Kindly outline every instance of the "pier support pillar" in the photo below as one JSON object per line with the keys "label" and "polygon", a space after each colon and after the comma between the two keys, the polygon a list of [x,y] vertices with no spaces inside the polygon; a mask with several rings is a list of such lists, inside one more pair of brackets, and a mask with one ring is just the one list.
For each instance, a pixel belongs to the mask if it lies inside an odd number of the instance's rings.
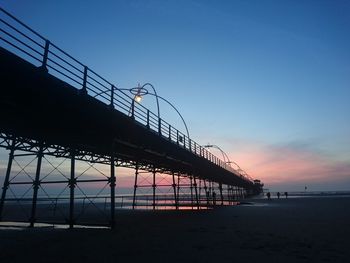
{"label": "pier support pillar", "polygon": [[71,161],[70,178],[68,182],[68,183],[70,190],[70,198],[69,213],[69,217],[68,221],[69,223],[69,227],[72,229],[74,226],[75,221],[74,218],[74,197],[76,184],[75,171],[75,150],[71,150],[70,157]]}
{"label": "pier support pillar", "polygon": [[219,183],[219,188],[221,201],[221,205],[225,204],[224,203],[223,191],[222,187],[222,183]]}
{"label": "pier support pillar", "polygon": [[178,202],[177,197],[176,186],[175,179],[175,175],[176,174],[172,173],[172,184],[174,195],[174,202],[176,210],[178,210]]}
{"label": "pier support pillar", "polygon": [[38,190],[40,186],[40,176],[41,166],[43,154],[43,145],[44,144],[40,143],[39,148],[39,150],[37,154],[37,164],[35,178],[33,182],[33,192],[32,207],[30,220],[30,227],[34,227],[34,224],[36,220],[36,216],[37,200]]}
{"label": "pier support pillar", "polygon": [[139,171],[138,173],[139,166],[138,168],[138,163],[136,163],[135,174],[134,188],[133,195],[133,200],[132,209],[135,209],[136,203],[136,195],[138,184],[137,186],[138,179],[138,175]]}
{"label": "pier support pillar", "polygon": [[210,203],[209,198],[210,193],[209,193],[207,185],[205,180],[203,180],[204,182],[204,186],[206,197],[207,202],[207,206],[209,206]]}
{"label": "pier support pillar", "polygon": [[152,201],[153,210],[155,210],[156,206],[156,171],[154,166],[153,171],[153,182],[152,186],[153,190],[153,203]]}
{"label": "pier support pillar", "polygon": [[198,193],[197,184],[196,177],[193,177],[194,182],[195,194],[196,200],[197,210],[201,209],[200,208]]}
{"label": "pier support pillar", "polygon": [[191,208],[193,209],[194,204],[193,195],[193,179],[191,175],[190,178],[190,188],[191,202]]}
{"label": "pier support pillar", "polygon": [[231,202],[231,186],[229,185],[227,185],[227,196],[229,204],[229,205],[233,204]]}
{"label": "pier support pillar", "polygon": [[180,176],[178,173],[177,184],[177,204],[179,207],[180,201]]}
{"label": "pier support pillar", "polygon": [[9,186],[9,180],[11,172],[12,164],[14,158],[15,144],[16,143],[15,138],[14,139],[13,137],[9,155],[9,156],[6,173],[2,190],[2,193],[0,201],[0,221],[2,221],[3,210],[6,197],[7,190]]}
{"label": "pier support pillar", "polygon": [[199,179],[199,190],[198,188],[199,192],[199,195],[198,193],[199,198],[199,202],[201,205],[201,194],[202,182],[200,178]]}
{"label": "pier support pillar", "polygon": [[111,154],[110,173],[110,185],[111,203],[111,208],[110,223],[110,227],[113,229],[115,226],[115,189],[116,185],[115,168],[115,162],[114,153],[113,150]]}

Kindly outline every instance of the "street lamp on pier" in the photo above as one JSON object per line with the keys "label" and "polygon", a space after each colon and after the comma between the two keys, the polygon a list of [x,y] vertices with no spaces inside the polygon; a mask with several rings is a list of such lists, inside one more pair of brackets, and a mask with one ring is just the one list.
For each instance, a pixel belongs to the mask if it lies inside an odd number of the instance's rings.
{"label": "street lamp on pier", "polygon": [[233,169],[242,177],[244,177],[250,180],[253,180],[250,175],[245,172],[236,162],[230,160],[228,156],[220,147],[216,145],[208,144],[209,145],[205,145],[202,147],[209,148],[214,148],[218,149],[221,153],[223,157],[225,164],[229,164],[232,169],[231,163],[235,164],[238,168],[239,169]]}
{"label": "street lamp on pier", "polygon": [[218,149],[221,153],[223,157],[225,163],[230,165],[231,166],[230,164],[232,163],[229,158],[228,156],[219,146],[211,144],[206,144],[208,145],[204,145],[203,147],[208,148],[213,148]]}
{"label": "street lamp on pier", "polygon": [[[110,90],[105,90],[101,92],[97,93],[92,97],[97,98],[95,97],[100,96],[109,92],[111,93],[110,100],[110,104],[111,108],[114,108],[114,101],[115,91],[129,91],[135,97],[132,99],[132,103],[131,106],[129,110],[129,114],[134,115],[135,102],[140,103],[141,103],[142,97],[146,95],[151,95],[155,97],[156,99],[157,108],[158,128],[160,132],[161,124],[161,120],[159,103],[159,99],[165,102],[171,106],[177,113],[181,119],[184,125],[188,139],[190,139],[190,136],[188,128],[186,123],[183,117],[176,107],[169,101],[163,97],[159,96],[156,91],[155,87],[150,83],[146,83],[142,85],[138,84],[138,86],[130,89],[122,88],[118,88],[113,85],[112,86]],[[144,87],[149,86],[153,89],[153,93],[148,91],[149,90]]]}
{"label": "street lamp on pier", "polygon": [[[139,103],[141,102],[142,98],[142,96],[149,95],[156,97],[157,107],[158,118],[160,121],[160,118],[159,99],[165,102],[173,108],[177,113],[181,119],[184,125],[188,139],[190,139],[190,136],[188,128],[186,123],[183,117],[176,107],[169,101],[166,99],[158,95],[153,85],[149,83],[146,83],[141,86],[139,84],[137,87],[130,89],[130,91],[134,96],[134,100]],[[148,91],[145,87],[145,86],[149,86],[153,89],[153,93]]]}

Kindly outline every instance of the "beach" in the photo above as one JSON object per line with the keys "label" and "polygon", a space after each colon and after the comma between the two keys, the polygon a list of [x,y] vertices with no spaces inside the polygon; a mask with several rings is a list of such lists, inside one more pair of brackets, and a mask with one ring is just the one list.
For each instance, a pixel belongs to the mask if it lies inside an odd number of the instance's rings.
{"label": "beach", "polygon": [[117,211],[117,221],[115,230],[105,229],[78,228],[71,230],[48,227],[34,228],[17,228],[1,227],[0,232],[0,262],[162,262],[347,262],[350,257],[350,210],[350,197],[304,197],[302,198],[286,198],[268,200],[264,199],[247,199],[241,202],[241,205],[220,207],[211,210],[193,211],[133,211],[129,210]]}

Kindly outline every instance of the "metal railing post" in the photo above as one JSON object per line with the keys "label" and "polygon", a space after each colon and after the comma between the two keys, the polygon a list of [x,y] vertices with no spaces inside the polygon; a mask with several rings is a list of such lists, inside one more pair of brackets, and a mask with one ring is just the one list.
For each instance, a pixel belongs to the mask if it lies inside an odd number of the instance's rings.
{"label": "metal railing post", "polygon": [[81,90],[80,89],[81,94],[86,95],[87,93],[87,81],[88,67],[86,66],[84,66],[84,71],[83,82],[83,86]]}
{"label": "metal railing post", "polygon": [[47,65],[48,55],[50,42],[49,40],[45,40],[45,47],[43,56],[42,67],[43,68],[47,69]]}
{"label": "metal railing post", "polygon": [[147,108],[147,129],[150,129],[150,112]]}
{"label": "metal railing post", "polygon": [[113,110],[114,108],[114,92],[115,86],[113,85],[111,85],[111,89],[110,102],[110,106]]}
{"label": "metal railing post", "polygon": [[161,137],[162,134],[161,129],[162,122],[161,124],[161,120],[159,117],[158,122],[158,133]]}
{"label": "metal railing post", "polygon": [[131,118],[135,119],[134,113],[134,109],[135,103],[134,99],[132,99],[131,108]]}
{"label": "metal railing post", "polygon": [[169,141],[171,141],[171,125],[169,123]]}

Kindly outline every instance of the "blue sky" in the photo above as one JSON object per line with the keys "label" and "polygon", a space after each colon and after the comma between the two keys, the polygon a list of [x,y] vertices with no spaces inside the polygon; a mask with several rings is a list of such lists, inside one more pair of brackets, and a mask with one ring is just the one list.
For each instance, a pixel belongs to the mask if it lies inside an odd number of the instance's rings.
{"label": "blue sky", "polygon": [[[296,1],[184,1],[64,1],[19,1],[1,0],[1,6],[72,55],[121,88],[130,88],[146,82],[152,83],[159,94],[173,103],[185,118],[192,138],[200,144],[217,144],[254,177],[259,177],[272,189],[301,189],[305,183],[316,190],[339,189],[350,189],[350,5],[350,1]],[[161,104],[161,114],[164,119],[183,130],[181,121],[174,110],[165,104]],[[143,103],[155,111],[155,100],[151,97],[144,99]],[[292,171],[288,164],[296,166]]]}

